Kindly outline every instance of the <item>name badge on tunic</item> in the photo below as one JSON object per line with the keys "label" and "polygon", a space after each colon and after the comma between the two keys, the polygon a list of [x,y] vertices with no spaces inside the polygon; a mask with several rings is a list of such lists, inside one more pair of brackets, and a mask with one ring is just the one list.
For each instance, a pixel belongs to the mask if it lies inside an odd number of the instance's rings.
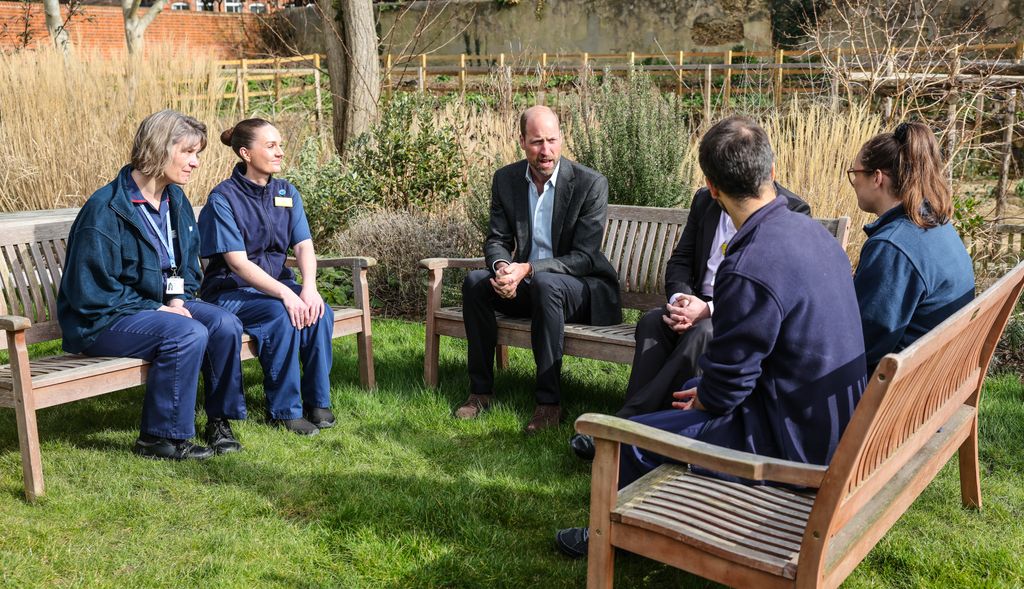
{"label": "name badge on tunic", "polygon": [[286,196],[286,191],[282,188],[277,195],[274,200],[275,207],[280,207],[289,208],[293,207],[293,201],[292,197]]}
{"label": "name badge on tunic", "polygon": [[184,294],[184,278],[177,276],[172,276],[167,278],[166,287],[166,294],[171,295],[177,295]]}

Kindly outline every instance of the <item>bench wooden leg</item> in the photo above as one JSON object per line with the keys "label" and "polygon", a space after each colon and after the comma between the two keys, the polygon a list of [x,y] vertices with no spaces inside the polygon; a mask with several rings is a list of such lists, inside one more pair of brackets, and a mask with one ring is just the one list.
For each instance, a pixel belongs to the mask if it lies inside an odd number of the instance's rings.
{"label": "bench wooden leg", "polygon": [[977,415],[975,416],[971,427],[971,431],[969,435],[960,447],[958,453],[962,502],[965,507],[972,507],[980,509],[982,505],[978,451]]}
{"label": "bench wooden leg", "polygon": [[16,332],[8,332],[7,336],[10,353],[15,409],[22,463],[26,498],[30,502],[43,495],[44,489],[36,415],[36,406],[29,367],[29,362],[24,330]]}
{"label": "bench wooden leg", "polygon": [[357,334],[358,360],[358,367],[361,385],[364,389],[371,390],[376,387],[372,337],[371,333],[361,333]]}
{"label": "bench wooden leg", "polygon": [[509,351],[507,345],[498,345],[496,348],[496,365],[499,370],[507,370],[509,366]]}
{"label": "bench wooden leg", "polygon": [[437,388],[439,381],[439,356],[440,336],[437,332],[435,311],[440,310],[443,269],[430,269],[428,273],[428,288],[427,305],[425,317],[426,337],[424,355],[424,368],[423,377],[426,387]]}
{"label": "bench wooden leg", "polygon": [[587,585],[588,589],[612,589],[614,576],[614,549],[611,544],[610,531],[610,512],[614,507],[617,496],[619,451],[620,444],[606,440],[595,439],[596,453],[592,468],[591,498],[589,530],[588,565],[588,576]]}

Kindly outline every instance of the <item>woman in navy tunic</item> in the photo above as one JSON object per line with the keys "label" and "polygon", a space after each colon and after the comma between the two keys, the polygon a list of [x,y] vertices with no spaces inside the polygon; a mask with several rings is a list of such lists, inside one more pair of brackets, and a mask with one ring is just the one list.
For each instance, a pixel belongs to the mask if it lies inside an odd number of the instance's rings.
{"label": "woman in navy tunic", "polygon": [[877,215],[879,219],[863,228],[869,237],[863,246],[854,280],[860,311],[870,375],[885,354],[901,351],[973,299],[975,286],[972,261],[950,220],[953,212],[951,192],[936,139],[929,127],[920,123],[902,123],[891,133],[879,134],[864,144],[847,175],[856,192],[859,208]]}
{"label": "woman in navy tunic", "polygon": [[[89,355],[141,358],[150,361],[139,436],[134,452],[147,458],[200,459],[241,449],[227,421],[247,417],[241,387],[241,325],[236,317],[216,306],[194,299],[200,285],[199,236],[192,208],[179,185],[186,184],[199,164],[199,154],[206,146],[206,127],[197,120],[166,109],[148,116],[140,125],[134,139],[130,164],[122,168],[115,179],[88,198],[75,220],[68,239],[66,265],[58,295],[57,314],[62,329],[64,351]],[[189,442],[195,434],[194,413],[200,369],[205,381],[206,438],[209,449]]]}
{"label": "woman in navy tunic", "polygon": [[[269,421],[301,435],[315,435],[320,429],[333,426],[336,420],[330,408],[329,375],[332,363],[333,314],[315,287],[316,262],[308,223],[303,210],[301,197],[293,185],[273,175],[280,172],[283,156],[281,135],[273,125],[262,119],[245,119],[223,133],[220,141],[231,147],[240,159],[231,176],[213,189],[198,221],[202,239],[202,256],[210,259],[201,290],[202,297],[238,315],[246,332],[254,338],[263,371]],[[285,262],[288,250],[293,249],[303,281],[299,286]]]}

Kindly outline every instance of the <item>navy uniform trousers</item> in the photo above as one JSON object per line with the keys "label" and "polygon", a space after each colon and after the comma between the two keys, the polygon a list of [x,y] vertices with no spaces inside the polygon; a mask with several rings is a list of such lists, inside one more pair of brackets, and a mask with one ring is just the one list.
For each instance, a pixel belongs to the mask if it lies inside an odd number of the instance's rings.
{"label": "navy uniform trousers", "polygon": [[201,370],[205,383],[204,407],[208,418],[246,419],[246,409],[242,392],[240,355],[242,326],[237,317],[215,305],[198,301],[186,301],[185,308],[192,314],[192,319],[173,313],[155,310],[139,312],[119,319],[100,334],[84,352],[88,356],[106,356],[139,358],[150,362],[142,415],[141,432],[149,435],[180,440],[195,436],[195,410],[199,375]]}
{"label": "navy uniform trousers", "polygon": [[518,285],[516,298],[505,300],[496,294],[489,281],[493,274],[487,270],[474,270],[467,275],[463,285],[463,311],[468,343],[468,366],[471,394],[492,394],[494,378],[494,355],[497,342],[497,326],[495,311],[514,317],[529,317],[531,321],[531,345],[537,367],[536,388],[536,401],[540,404],[560,404],[560,374],[562,362],[565,322],[585,322],[590,316],[590,290],[583,280],[571,275],[541,271]]}

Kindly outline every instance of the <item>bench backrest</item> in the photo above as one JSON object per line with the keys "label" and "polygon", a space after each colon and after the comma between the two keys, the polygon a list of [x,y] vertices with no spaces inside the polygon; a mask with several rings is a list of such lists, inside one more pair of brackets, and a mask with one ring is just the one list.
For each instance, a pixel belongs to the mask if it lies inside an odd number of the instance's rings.
{"label": "bench backrest", "polygon": [[[28,344],[61,338],[61,331],[56,319],[56,298],[64,268],[67,239],[73,220],[24,224],[0,225],[0,315],[14,315],[26,317],[32,321],[32,327],[25,336]],[[7,349],[7,339],[0,336],[0,349]]]}
{"label": "bench backrest", "polygon": [[[827,554],[829,542],[837,531],[857,518],[858,514],[924,447],[958,410],[977,408],[982,386],[993,352],[1024,285],[1024,264],[1020,264],[977,298],[901,352],[885,356],[872,376],[839,445],[820,488],[809,520],[805,542],[822,547],[821,557]],[[801,566],[814,564],[803,559],[815,555],[802,553]],[[814,533],[824,540],[819,544]]]}
{"label": "bench backrest", "polygon": [[[623,308],[646,310],[661,306],[665,301],[665,273],[666,267],[685,226],[689,210],[685,209],[609,205],[602,250],[618,274]],[[818,219],[845,249],[848,237],[849,217],[840,217],[835,219]]]}

